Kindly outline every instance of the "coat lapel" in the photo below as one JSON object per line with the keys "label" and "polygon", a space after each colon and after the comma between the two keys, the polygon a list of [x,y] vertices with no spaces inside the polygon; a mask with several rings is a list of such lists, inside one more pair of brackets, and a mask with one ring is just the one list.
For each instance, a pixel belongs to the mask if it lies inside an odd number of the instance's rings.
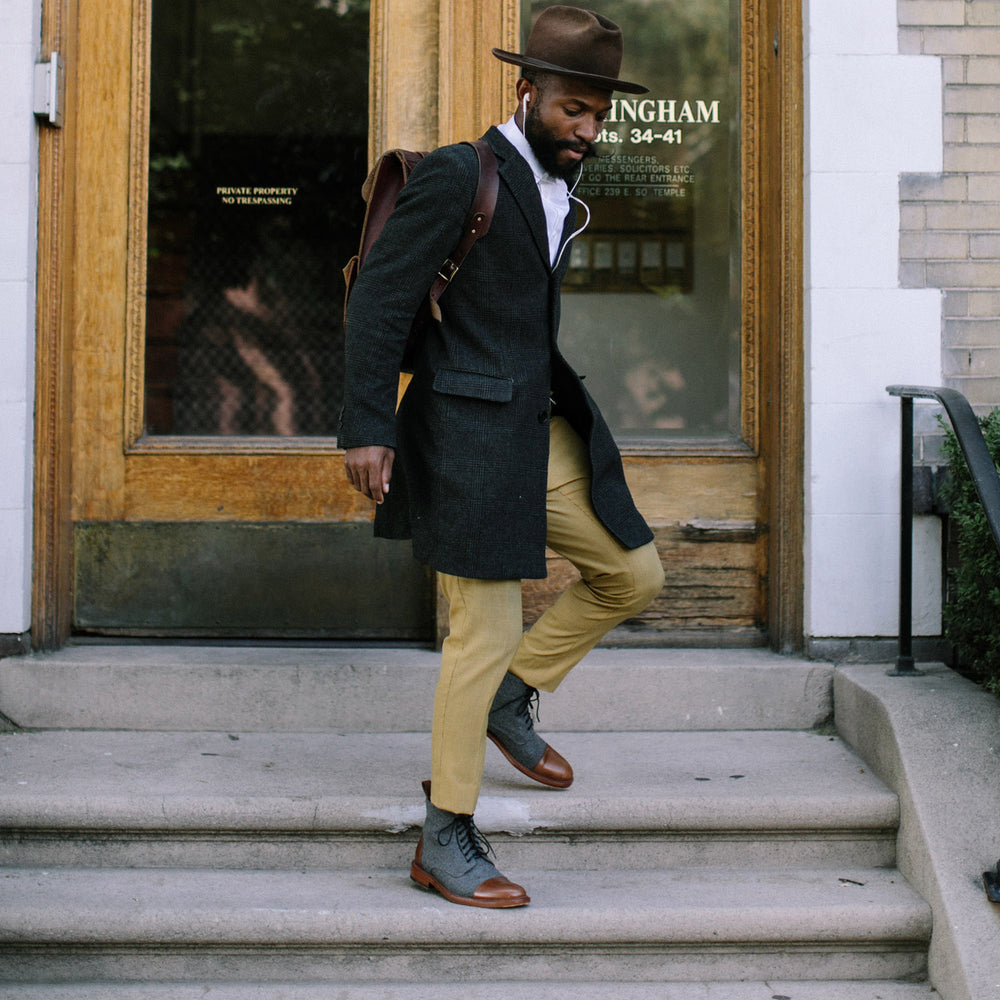
{"label": "coat lapel", "polygon": [[551,266],[545,217],[540,195],[531,169],[519,153],[495,127],[491,127],[485,137],[497,154],[499,175],[508,187],[525,219],[537,248],[547,268]]}

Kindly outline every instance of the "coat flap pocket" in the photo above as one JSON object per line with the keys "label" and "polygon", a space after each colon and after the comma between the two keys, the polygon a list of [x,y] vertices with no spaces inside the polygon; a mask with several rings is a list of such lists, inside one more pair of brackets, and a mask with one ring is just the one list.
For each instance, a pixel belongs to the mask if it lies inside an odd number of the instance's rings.
{"label": "coat flap pocket", "polygon": [[446,394],[464,396],[497,402],[510,402],[513,395],[513,379],[506,377],[502,377],[476,372],[448,369],[442,369],[436,372],[433,384],[434,390]]}

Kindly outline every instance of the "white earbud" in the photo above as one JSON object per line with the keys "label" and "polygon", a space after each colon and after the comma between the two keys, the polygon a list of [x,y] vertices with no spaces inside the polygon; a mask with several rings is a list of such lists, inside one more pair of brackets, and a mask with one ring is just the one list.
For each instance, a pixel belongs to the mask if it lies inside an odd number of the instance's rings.
{"label": "white earbud", "polygon": [[526,118],[529,100],[529,95],[526,93],[523,98],[522,105],[522,113],[524,118]]}

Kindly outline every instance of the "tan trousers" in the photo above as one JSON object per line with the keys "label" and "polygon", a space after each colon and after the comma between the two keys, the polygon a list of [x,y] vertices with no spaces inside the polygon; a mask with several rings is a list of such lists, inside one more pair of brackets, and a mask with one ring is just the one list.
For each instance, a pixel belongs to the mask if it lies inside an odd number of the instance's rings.
{"label": "tan trousers", "polygon": [[517,580],[482,580],[439,574],[439,580],[449,604],[449,634],[443,645],[441,670],[435,697],[432,737],[432,799],[434,806],[455,813],[473,814],[478,797],[484,765],[487,723],[491,702],[506,672],[511,671],[530,686],[553,692],[571,669],[613,627],[642,610],[663,587],[663,570],[653,543],[631,550],[624,548],[599,522],[589,501],[590,467],[585,445],[563,417],[551,420],[547,497],[547,544],[574,564],[583,577],[564,592],[527,632],[522,633],[521,581]]}

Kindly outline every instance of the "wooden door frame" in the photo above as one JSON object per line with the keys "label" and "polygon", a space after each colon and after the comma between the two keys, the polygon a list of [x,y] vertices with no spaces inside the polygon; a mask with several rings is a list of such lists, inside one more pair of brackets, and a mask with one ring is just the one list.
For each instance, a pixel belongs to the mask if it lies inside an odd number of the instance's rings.
{"label": "wooden door frame", "polygon": [[[81,177],[77,161],[78,143],[106,141],[109,132],[134,151],[134,101],[144,99],[134,88],[146,27],[133,21],[145,4],[80,5],[79,0],[48,0],[43,9],[43,54],[59,50],[67,64],[65,127],[42,132],[39,155],[39,225],[36,375],[34,560],[32,642],[35,648],[54,648],[66,641],[72,622],[72,524],[75,517],[114,514],[124,482],[125,461],[89,461],[98,450],[112,457],[133,449],[126,420],[120,421],[122,439],[113,442],[72,421],[72,394],[107,393],[114,380],[73,381],[73,351],[103,343],[94,333],[94,288],[101,269],[128,266],[127,240],[137,238],[127,199],[103,206],[101,234],[92,243],[76,221],[81,202],[106,190],[97,176]],[[745,86],[743,100],[756,106],[755,128],[744,136],[759,191],[757,217],[744,219],[760,248],[765,239],[779,250],[761,255],[753,320],[763,332],[760,371],[761,476],[769,527],[768,629],[771,647],[788,652],[802,648],[803,575],[802,552],[803,497],[802,202],[802,24],[800,0],[759,0],[745,6],[744,44],[754,46],[744,61],[756,67],[753,93]],[[476,123],[493,118],[510,88],[513,72],[488,56],[490,45],[517,46],[517,0],[475,0],[465,5],[446,0],[373,0],[370,151],[391,140],[429,146],[477,131]],[[95,31],[130,55],[130,60],[104,60],[78,73],[79,32]],[[414,121],[397,107],[413,89],[416,68],[427,76],[421,95],[425,114],[413,136],[389,131],[388,122]],[[123,340],[142,288],[132,273],[128,301],[103,304],[118,319]],[[295,450],[324,467],[337,450],[306,444]],[[228,464],[267,462],[268,448],[252,445]],[[414,61],[389,74],[388,54],[405,50]],[[74,470],[83,463],[91,477],[74,502]],[[169,461],[171,449],[153,447],[142,461]],[[102,363],[125,367],[125,352],[109,351]],[[481,68],[469,97],[467,71],[470,61]],[[169,487],[164,496],[144,498],[165,510],[169,505]],[[426,38],[437,38],[430,74]],[[110,261],[103,252],[109,240],[119,249]],[[209,455],[190,455],[192,470]],[[136,164],[129,164],[134,197]],[[133,415],[124,401],[107,399]]]}
{"label": "wooden door frame", "polygon": [[37,649],[58,649],[68,638],[72,619],[72,530],[70,508],[71,472],[71,395],[69,359],[72,347],[72,315],[68,286],[73,264],[72,247],[75,190],[72,163],[76,139],[76,0],[45,0],[42,12],[41,57],[46,58],[59,51],[65,64],[64,126],[60,129],[42,128],[39,134],[38,223],[33,511],[32,646]]}
{"label": "wooden door frame", "polygon": [[801,0],[759,0],[759,30],[751,32],[758,49],[754,54],[760,98],[759,163],[773,164],[776,169],[761,169],[760,232],[776,249],[764,257],[760,277],[761,330],[773,331],[762,338],[761,428],[765,500],[769,524],[768,632],[771,648],[787,654],[803,649],[804,572],[803,555],[804,493],[804,428],[803,229],[804,145],[803,27]]}

